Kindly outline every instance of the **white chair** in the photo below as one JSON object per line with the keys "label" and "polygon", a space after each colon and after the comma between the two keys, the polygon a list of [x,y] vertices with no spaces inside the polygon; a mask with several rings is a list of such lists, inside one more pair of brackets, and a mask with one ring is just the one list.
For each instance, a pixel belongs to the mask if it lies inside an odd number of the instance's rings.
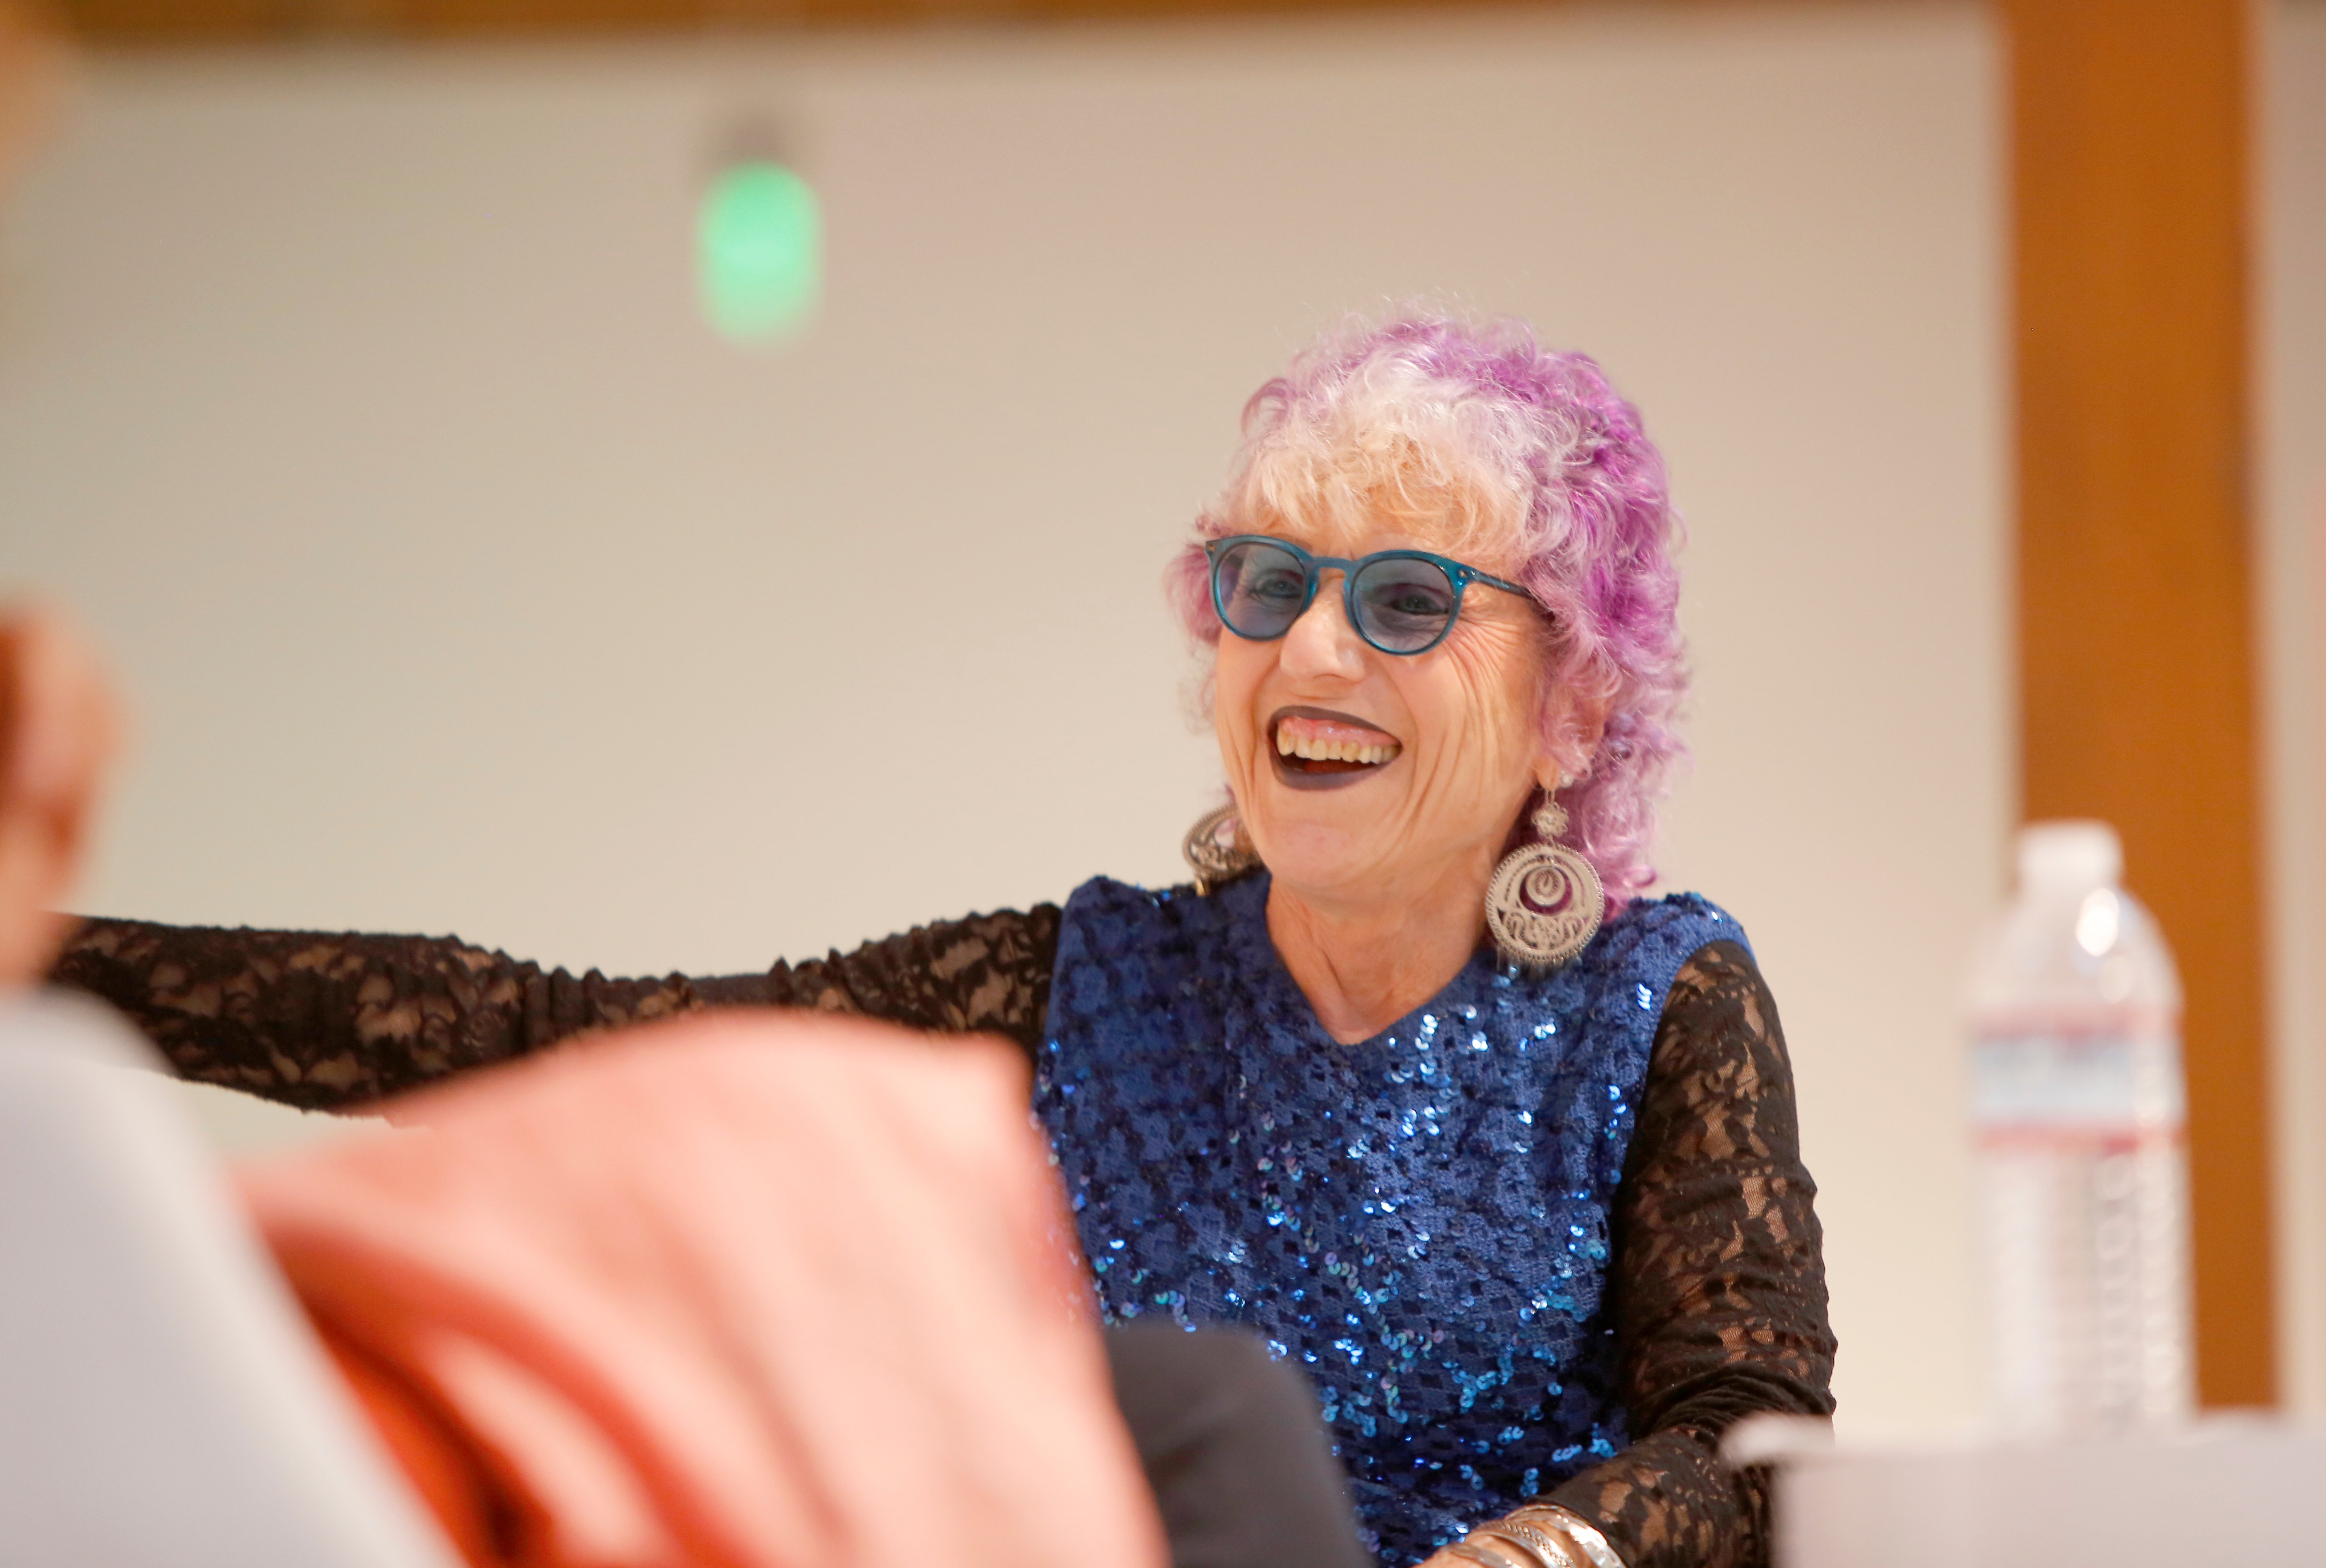
{"label": "white chair", "polygon": [[0,1003],[0,1563],[100,1568],[453,1568],[458,1559],[371,1433],[246,1219],[143,1042],[97,1006],[51,994]]}

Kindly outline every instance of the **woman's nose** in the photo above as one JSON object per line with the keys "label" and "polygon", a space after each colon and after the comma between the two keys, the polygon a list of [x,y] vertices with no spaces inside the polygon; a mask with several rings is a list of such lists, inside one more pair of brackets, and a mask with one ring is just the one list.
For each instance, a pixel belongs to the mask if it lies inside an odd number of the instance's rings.
{"label": "woman's nose", "polygon": [[1285,636],[1280,662],[1288,673],[1297,676],[1335,676],[1353,680],[1362,678],[1364,645],[1348,618],[1340,583],[1330,580],[1320,582],[1314,599]]}

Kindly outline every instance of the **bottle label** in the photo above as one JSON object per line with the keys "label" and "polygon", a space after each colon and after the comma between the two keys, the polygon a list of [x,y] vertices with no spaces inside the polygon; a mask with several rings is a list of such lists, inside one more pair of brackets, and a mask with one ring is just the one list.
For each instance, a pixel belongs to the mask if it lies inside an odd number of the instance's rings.
{"label": "bottle label", "polygon": [[2052,1029],[1985,1035],[1975,1044],[1973,1118],[1982,1142],[2132,1142],[2180,1135],[2186,1118],[2177,1044],[2170,1035],[2145,1032],[2079,1032]]}

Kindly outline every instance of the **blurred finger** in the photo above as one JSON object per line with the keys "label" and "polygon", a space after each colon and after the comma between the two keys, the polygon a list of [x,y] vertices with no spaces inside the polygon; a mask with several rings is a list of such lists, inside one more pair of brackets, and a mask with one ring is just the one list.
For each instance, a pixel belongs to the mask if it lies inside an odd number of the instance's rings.
{"label": "blurred finger", "polygon": [[60,615],[45,609],[27,607],[0,615],[0,986],[28,984],[44,972],[70,923],[53,913],[80,868],[102,787],[118,745],[119,723],[116,700],[92,654]]}

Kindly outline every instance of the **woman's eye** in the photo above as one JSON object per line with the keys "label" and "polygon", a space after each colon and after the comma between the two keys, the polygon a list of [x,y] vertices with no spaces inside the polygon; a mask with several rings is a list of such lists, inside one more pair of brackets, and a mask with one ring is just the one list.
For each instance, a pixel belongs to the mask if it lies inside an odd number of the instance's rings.
{"label": "woman's eye", "polygon": [[1372,596],[1372,602],[1386,613],[1418,617],[1442,617],[1448,612],[1445,597],[1417,586],[1400,586]]}
{"label": "woman's eye", "polygon": [[1247,581],[1246,591],[1251,597],[1277,603],[1295,602],[1301,597],[1305,585],[1303,577],[1289,572],[1265,573]]}

